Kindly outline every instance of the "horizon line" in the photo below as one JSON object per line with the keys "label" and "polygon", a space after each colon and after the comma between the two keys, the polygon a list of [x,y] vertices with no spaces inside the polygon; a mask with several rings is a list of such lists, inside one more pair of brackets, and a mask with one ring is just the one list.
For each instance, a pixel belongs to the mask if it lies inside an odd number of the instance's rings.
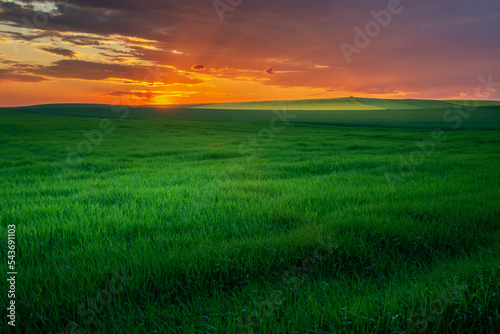
{"label": "horizon line", "polygon": [[83,105],[122,106],[147,107],[171,107],[194,106],[206,105],[223,104],[242,103],[265,102],[290,101],[320,100],[330,100],[349,99],[351,98],[356,99],[361,98],[366,99],[389,100],[413,100],[422,101],[422,100],[433,101],[496,101],[500,102],[500,100],[494,99],[459,99],[455,98],[451,99],[439,99],[425,98],[421,99],[409,98],[378,98],[354,96],[350,96],[348,97],[324,98],[302,99],[293,99],[271,100],[259,100],[241,101],[219,102],[200,103],[170,104],[108,104],[104,103],[82,102],[58,102],[24,105],[18,105],[0,106],[0,108],[8,108],[31,107],[41,106],[58,105]]}

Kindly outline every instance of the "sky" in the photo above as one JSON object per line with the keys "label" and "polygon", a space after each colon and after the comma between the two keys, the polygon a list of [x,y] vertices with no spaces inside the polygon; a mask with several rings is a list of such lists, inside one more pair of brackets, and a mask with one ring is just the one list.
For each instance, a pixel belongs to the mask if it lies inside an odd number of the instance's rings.
{"label": "sky", "polygon": [[[186,104],[347,97],[450,99],[500,99],[500,0],[192,0],[12,0],[0,2],[0,106],[11,106],[56,103],[157,104]],[[486,97],[475,93],[481,77],[489,79],[491,89]]]}

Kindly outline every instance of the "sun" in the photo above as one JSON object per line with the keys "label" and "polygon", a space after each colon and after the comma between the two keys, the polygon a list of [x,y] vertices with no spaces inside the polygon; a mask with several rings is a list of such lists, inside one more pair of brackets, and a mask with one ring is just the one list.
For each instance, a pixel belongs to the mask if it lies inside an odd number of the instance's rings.
{"label": "sun", "polygon": [[173,102],[170,97],[166,96],[161,96],[156,100],[155,104],[160,105],[168,105],[173,104]]}

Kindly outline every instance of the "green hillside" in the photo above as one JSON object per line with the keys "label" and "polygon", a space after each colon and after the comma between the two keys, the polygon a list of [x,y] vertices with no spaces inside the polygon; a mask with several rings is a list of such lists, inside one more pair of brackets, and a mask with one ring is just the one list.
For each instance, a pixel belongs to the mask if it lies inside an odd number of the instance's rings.
{"label": "green hillside", "polygon": [[401,99],[403,100],[395,99],[386,99],[364,98],[357,98],[355,99],[364,104],[386,109],[395,110],[418,109],[433,109],[450,108],[449,104],[441,101],[433,100]]}
{"label": "green hillside", "polygon": [[500,106],[500,101],[491,101],[471,100],[448,100],[444,102],[446,102],[463,106],[476,107],[477,107]]}
{"label": "green hillside", "polygon": [[301,100],[279,101],[246,102],[230,103],[224,103],[210,104],[192,107],[198,109],[219,109],[224,110],[228,109],[235,110],[274,110],[278,109],[295,110],[382,110],[387,108],[365,104],[354,98],[337,98],[335,99],[315,99]]}
{"label": "green hillside", "polygon": [[481,107],[471,110],[464,109],[461,114],[454,108],[465,101],[446,102],[431,100],[402,100],[350,98],[326,99],[307,100],[250,102],[204,105],[148,106],[118,106],[91,104],[57,104],[10,108],[6,108],[2,110],[42,114],[120,119],[154,119],[200,121],[265,122],[283,122],[363,127],[392,127],[405,128],[482,129],[493,130],[500,129],[500,106],[495,106],[495,101],[480,101]]}
{"label": "green hillside", "polygon": [[[427,109],[445,109],[450,107],[450,103],[468,106],[466,101],[460,101],[456,100],[452,101],[424,100],[420,99],[385,99],[352,97],[352,98],[314,99],[301,100],[245,102],[229,103],[218,103],[201,105],[190,107],[196,109],[240,110],[274,110],[278,109],[297,110],[388,110]],[[496,101],[481,101],[479,106],[500,106],[500,102]]]}

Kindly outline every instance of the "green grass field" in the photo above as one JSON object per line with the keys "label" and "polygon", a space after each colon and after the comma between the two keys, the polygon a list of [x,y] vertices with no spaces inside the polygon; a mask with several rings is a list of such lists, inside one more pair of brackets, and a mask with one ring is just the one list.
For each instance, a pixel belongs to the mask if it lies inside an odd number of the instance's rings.
{"label": "green grass field", "polygon": [[[500,327],[500,138],[497,131],[467,130],[499,128],[499,109],[489,105],[474,111],[482,116],[465,118],[458,131],[438,131],[432,129],[455,124],[442,121],[443,109],[401,109],[401,102],[395,101],[396,110],[381,110],[325,111],[299,111],[291,124],[272,122],[273,113],[265,110],[250,112],[227,110],[192,109],[187,119],[161,119],[168,111],[151,108],[134,108],[125,120],[105,106],[11,108],[0,110],[0,219],[7,239],[7,225],[16,225],[17,310],[17,333],[496,333]],[[7,291],[0,295],[1,314],[7,313]],[[130,119],[141,113],[153,119]],[[5,259],[0,266],[3,273],[9,272]],[[0,333],[11,330],[3,320]],[[0,252],[7,259],[5,242]],[[414,115],[413,123],[401,115]],[[337,124],[370,126],[332,126]]]}

